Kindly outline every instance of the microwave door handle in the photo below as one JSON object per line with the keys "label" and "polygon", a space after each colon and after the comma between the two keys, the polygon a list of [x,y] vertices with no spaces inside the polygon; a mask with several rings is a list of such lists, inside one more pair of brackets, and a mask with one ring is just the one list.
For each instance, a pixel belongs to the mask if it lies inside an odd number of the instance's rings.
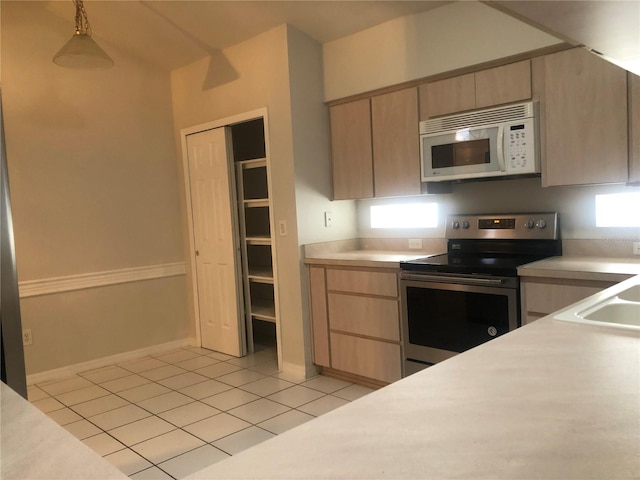
{"label": "microwave door handle", "polygon": [[497,139],[497,152],[498,162],[499,168],[502,173],[506,171],[504,155],[504,125],[502,124],[498,126]]}

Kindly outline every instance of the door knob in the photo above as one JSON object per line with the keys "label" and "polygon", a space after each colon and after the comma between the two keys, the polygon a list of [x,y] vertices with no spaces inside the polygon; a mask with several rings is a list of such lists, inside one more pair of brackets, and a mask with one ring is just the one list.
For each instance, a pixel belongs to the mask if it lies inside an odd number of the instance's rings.
{"label": "door knob", "polygon": [[196,250],[195,254],[197,255],[195,256],[199,256],[199,250]]}

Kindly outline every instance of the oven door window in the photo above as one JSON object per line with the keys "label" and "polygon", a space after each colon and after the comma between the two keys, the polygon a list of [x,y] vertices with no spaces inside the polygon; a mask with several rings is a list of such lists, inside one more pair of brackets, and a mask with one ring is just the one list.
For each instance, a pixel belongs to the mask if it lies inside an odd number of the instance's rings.
{"label": "oven door window", "polygon": [[463,352],[505,333],[510,330],[509,313],[513,311],[509,304],[509,289],[495,289],[497,294],[412,287],[406,287],[407,302],[408,338],[410,344],[440,349],[455,352]]}

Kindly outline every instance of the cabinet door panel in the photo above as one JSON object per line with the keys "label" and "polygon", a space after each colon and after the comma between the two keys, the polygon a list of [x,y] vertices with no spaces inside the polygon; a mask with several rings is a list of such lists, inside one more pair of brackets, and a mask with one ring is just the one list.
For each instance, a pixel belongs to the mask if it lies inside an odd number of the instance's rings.
{"label": "cabinet door panel", "polygon": [[543,182],[543,186],[613,183],[626,182],[628,177],[627,104],[626,71],[582,49],[573,49],[549,55],[544,58],[544,103],[546,143]]}
{"label": "cabinet door panel", "polygon": [[327,297],[326,290],[325,269],[318,267],[310,267],[309,272],[310,277],[311,303],[312,331],[314,354],[314,364],[330,367],[329,327],[327,311]]}
{"label": "cabinet door panel", "polygon": [[527,312],[535,314],[550,314],[601,291],[613,285],[613,283],[601,282],[590,282],[584,281],[573,284],[567,281],[563,282],[542,281],[544,282],[527,282],[524,289],[526,297],[525,299]]}
{"label": "cabinet door panel", "polygon": [[349,199],[373,197],[373,175],[372,152],[371,119],[370,102],[368,98],[330,107],[330,122],[333,177],[333,199]]}
{"label": "cabinet door panel", "polygon": [[398,301],[389,299],[331,293],[328,297],[328,306],[331,329],[351,333],[379,338],[399,342],[399,324]]}
{"label": "cabinet door panel", "polygon": [[401,354],[399,345],[359,337],[355,337],[334,333],[331,337],[332,361],[332,368],[378,380],[391,383],[401,378]]}
{"label": "cabinet door panel", "polygon": [[376,197],[403,195],[416,195],[421,193],[420,188],[419,130],[418,119],[418,107],[417,88],[410,88],[377,96],[372,98],[372,116],[374,175],[374,193]]}
{"label": "cabinet door panel", "polygon": [[436,81],[420,86],[420,119],[425,120],[432,117],[469,110],[476,108],[475,77],[473,73]]}
{"label": "cabinet door panel", "polygon": [[328,290],[393,297],[398,297],[397,278],[396,273],[367,271],[349,270],[327,269],[327,286]]}
{"label": "cabinet door panel", "polygon": [[630,123],[629,128],[630,135],[629,140],[629,181],[634,182],[640,182],[640,77],[629,72],[629,119]]}
{"label": "cabinet door panel", "polygon": [[527,60],[476,72],[475,77],[476,99],[476,108],[483,108],[521,101],[528,100],[532,97],[531,86],[531,65],[529,60]]}

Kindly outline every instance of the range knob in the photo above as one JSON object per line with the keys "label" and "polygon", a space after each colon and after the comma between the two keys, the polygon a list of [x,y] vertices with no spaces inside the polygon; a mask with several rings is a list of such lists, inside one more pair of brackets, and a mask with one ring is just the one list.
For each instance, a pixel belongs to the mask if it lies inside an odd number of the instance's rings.
{"label": "range knob", "polygon": [[524,228],[531,229],[535,227],[535,225],[536,225],[534,220],[532,219],[530,219],[526,221],[524,225],[526,227]]}
{"label": "range knob", "polygon": [[452,227],[455,229],[459,229],[460,227],[460,222],[456,220],[452,222]]}
{"label": "range knob", "polygon": [[540,219],[536,222],[535,226],[540,229],[544,229],[545,228],[547,224],[545,220],[544,219]]}
{"label": "range knob", "polygon": [[469,221],[466,221],[466,220],[462,222],[462,225],[463,229],[467,229],[471,226],[470,225]]}

